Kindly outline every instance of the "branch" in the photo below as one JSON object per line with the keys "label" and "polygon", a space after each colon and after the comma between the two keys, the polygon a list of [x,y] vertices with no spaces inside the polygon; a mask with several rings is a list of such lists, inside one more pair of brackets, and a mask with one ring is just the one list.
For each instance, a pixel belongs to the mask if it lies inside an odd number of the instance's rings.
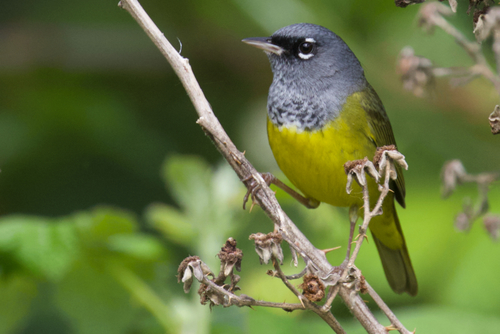
{"label": "branch", "polygon": [[[356,276],[362,276],[356,272],[360,271],[353,265],[357,257],[368,230],[369,223],[373,217],[381,214],[383,201],[387,195],[391,190],[389,186],[390,180],[395,180],[397,177],[395,162],[407,170],[408,167],[403,155],[397,151],[395,145],[391,145],[378,148],[374,158],[374,163],[379,167],[377,172],[375,165],[367,159],[345,163],[346,174],[348,172],[347,193],[351,192],[350,186],[354,178],[363,189],[364,211],[364,216],[363,223],[359,230],[360,231],[356,243],[355,248],[346,266],[341,275],[340,281],[344,282],[351,273],[356,273]],[[380,174],[384,174],[384,182],[381,187],[379,197],[374,207],[370,210],[369,188],[366,178],[365,171],[379,183]],[[330,291],[326,302],[323,307],[324,310],[328,309],[336,296],[342,289],[339,284]],[[397,327],[402,329],[401,333],[406,333],[407,329],[402,326]]]}
{"label": "branch", "polygon": [[[452,10],[440,3],[434,2],[423,5],[418,15],[419,25],[431,33],[436,26],[454,38],[458,45],[462,47],[475,63],[468,68],[462,67],[435,67],[430,60],[423,57],[415,56],[412,47],[405,47],[400,53],[398,64],[398,71],[401,76],[404,88],[411,91],[417,96],[422,97],[430,87],[434,85],[435,77],[454,76],[450,83],[457,85],[463,85],[476,78],[483,76],[491,82],[500,96],[500,7],[490,8],[488,2],[477,1],[470,4],[468,11],[474,9],[474,32],[477,41],[470,41],[460,31],[447,21],[444,17],[453,14]],[[494,71],[485,58],[480,43],[490,36],[493,38],[492,50],[494,54],[496,63],[496,71]],[[498,105],[488,118],[493,135],[500,133]],[[483,9],[478,9],[479,5],[483,5]]]}
{"label": "branch", "polygon": [[[344,330],[340,324],[336,319],[331,312],[324,312],[320,307],[315,304],[311,302],[306,298],[290,283],[285,275],[282,270],[278,262],[273,258],[273,264],[278,275],[288,288],[298,297],[302,304],[306,305],[306,307],[314,312],[322,318],[336,333],[341,334],[345,334]],[[323,288],[323,296],[324,294],[324,286]]]}
{"label": "branch", "polygon": [[398,330],[401,334],[414,334],[415,332],[416,331],[410,332],[409,332],[397,318],[394,314],[390,309],[380,297],[370,285],[365,281],[364,283],[368,293],[388,318],[391,322],[394,330]]}
{"label": "branch", "polygon": [[[433,31],[434,27],[438,27],[454,38],[458,45],[464,49],[474,62],[474,65],[468,68],[446,68],[434,67],[431,61],[425,58],[414,56],[412,48],[407,47],[400,52],[399,69],[406,89],[414,91],[415,95],[422,96],[421,89],[428,88],[429,84],[433,82],[434,76],[459,76],[466,77],[465,83],[476,77],[483,76],[489,80],[500,95],[500,78],[488,63],[482,51],[480,44],[475,41],[470,41],[456,28],[446,20],[444,16],[450,16],[452,12],[449,8],[438,2],[433,2],[423,5],[419,13],[419,25],[428,31]],[[495,9],[489,13],[480,18],[478,22],[488,22],[476,27],[475,31],[479,41],[483,40],[490,35],[491,31],[495,31],[495,37],[500,39],[500,12]],[[499,54],[496,53],[497,62],[500,63],[500,42],[495,39],[494,50],[498,49]]]}
{"label": "branch", "polygon": [[[455,221],[455,227],[461,231],[466,231],[470,230],[471,226],[474,221],[487,213],[489,209],[488,197],[489,187],[500,178],[500,172],[481,173],[476,175],[468,174],[460,160],[453,160],[445,163],[443,167],[441,175],[442,179],[442,196],[445,198],[449,197],[454,191],[457,185],[465,183],[476,183],[478,188],[479,197],[477,201],[476,205],[472,205],[468,197],[464,202],[463,211],[456,216]],[[486,230],[495,241],[498,237],[500,229],[500,216],[486,216],[483,221]]]}
{"label": "branch", "polygon": [[[137,0],[122,0],[118,5],[130,13],[164,55],[178,76],[187,92],[199,116],[198,123],[239,177],[247,187],[251,184],[258,186],[251,192],[254,198],[275,225],[276,229],[295,252],[303,258],[308,268],[313,272],[328,286],[334,285],[338,283],[340,276],[334,271],[334,267],[328,262],[324,253],[313,246],[303,234],[293,223],[281,208],[272,191],[261,176],[239,150],[234,145],[216,118],[193,73],[187,59],[181,57],[156,26],[139,4]],[[346,294],[341,291],[345,302],[349,305],[351,310],[369,333],[386,333],[385,327],[381,326],[358,294]],[[228,291],[209,282],[206,277],[209,273],[204,274],[201,262],[199,266],[191,266],[196,278],[211,288],[212,292],[227,297],[230,302],[242,305],[250,304],[257,305],[255,301],[248,298],[239,297]],[[313,303],[304,303],[312,310],[318,314],[326,312]],[[258,302],[261,306],[284,307],[277,303]],[[189,273],[186,268],[183,273],[182,280],[188,282]],[[296,305],[287,303],[285,307],[300,308]],[[343,333],[339,328],[337,333]],[[330,317],[328,314],[322,317]]]}

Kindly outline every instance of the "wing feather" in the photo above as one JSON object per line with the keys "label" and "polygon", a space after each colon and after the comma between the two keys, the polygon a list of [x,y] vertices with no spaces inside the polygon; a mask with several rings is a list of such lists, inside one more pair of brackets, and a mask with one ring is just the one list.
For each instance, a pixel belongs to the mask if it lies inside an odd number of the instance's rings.
{"label": "wing feather", "polygon": [[[391,125],[381,100],[371,85],[367,84],[367,87],[361,92],[361,97],[360,102],[368,117],[367,118],[373,134],[373,139],[377,147],[388,145],[395,145],[397,147]],[[399,165],[396,165],[397,173],[397,179],[393,182],[391,182],[391,189],[395,192],[395,196],[400,205],[404,208],[405,206],[405,184],[402,169]]]}

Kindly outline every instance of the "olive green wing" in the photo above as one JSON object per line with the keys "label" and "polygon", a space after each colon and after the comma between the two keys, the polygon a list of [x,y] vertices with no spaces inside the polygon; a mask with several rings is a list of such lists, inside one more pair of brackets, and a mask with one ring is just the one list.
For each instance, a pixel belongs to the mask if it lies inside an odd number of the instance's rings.
{"label": "olive green wing", "polygon": [[[374,89],[368,84],[366,88],[361,93],[360,91],[361,97],[360,102],[368,117],[367,118],[374,137],[372,137],[377,147],[388,145],[395,145],[397,146],[389,119],[381,101]],[[404,208],[405,206],[405,184],[402,169],[399,165],[396,165],[397,177],[396,181],[391,181],[391,189],[395,192],[395,196],[400,205]]]}

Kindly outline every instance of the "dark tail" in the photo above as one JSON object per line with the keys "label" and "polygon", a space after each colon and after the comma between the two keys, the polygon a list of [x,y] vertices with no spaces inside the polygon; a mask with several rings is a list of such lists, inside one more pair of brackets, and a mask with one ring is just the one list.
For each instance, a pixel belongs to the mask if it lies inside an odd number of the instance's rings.
{"label": "dark tail", "polygon": [[403,241],[402,246],[395,249],[389,247],[385,245],[372,233],[373,238],[377,247],[387,279],[392,289],[397,293],[407,292],[410,296],[415,296],[418,291],[418,286],[417,281],[410,259],[398,217],[395,208],[393,207],[394,216],[393,214],[395,223]]}

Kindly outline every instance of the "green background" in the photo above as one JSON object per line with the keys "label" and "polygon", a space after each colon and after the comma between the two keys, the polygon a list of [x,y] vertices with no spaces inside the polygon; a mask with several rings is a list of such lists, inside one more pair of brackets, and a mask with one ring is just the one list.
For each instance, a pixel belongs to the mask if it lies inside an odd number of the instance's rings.
{"label": "green background", "polygon": [[[219,269],[215,256],[227,237],[235,238],[244,254],[241,276],[241,292],[260,300],[297,302],[280,281],[264,274],[271,266],[261,266],[248,237],[251,233],[271,231],[273,227],[258,207],[250,213],[240,208],[245,189],[197,125],[196,114],[180,82],[162,55],[126,11],[117,7],[116,1],[26,1],[3,2],[0,20],[0,333],[252,333],[329,332],[327,325],[311,312],[286,313],[279,310],[200,307],[196,282],[187,296],[175,277],[178,264],[188,255],[198,255],[214,270]],[[489,237],[478,221],[467,234],[455,231],[453,221],[466,196],[477,197],[474,185],[464,186],[447,201],[440,198],[440,168],[446,160],[459,158],[470,173],[497,170],[500,162],[497,138],[491,135],[486,117],[498,102],[498,95],[486,79],[478,79],[464,87],[452,87],[446,79],[437,80],[436,88],[428,98],[421,99],[404,90],[395,69],[399,50],[408,45],[440,66],[471,66],[472,62],[452,38],[438,29],[430,35],[418,28],[416,16],[421,7],[395,8],[393,1],[178,0],[174,1],[143,0],[141,4],[176,48],[182,42],[182,56],[187,57],[213,110],[236,145],[260,171],[270,171],[280,175],[267,143],[265,131],[266,97],[272,76],[265,54],[240,42],[244,37],[267,36],[285,25],[300,22],[320,23],[340,35],[355,52],[388,111],[399,146],[410,166],[406,173],[407,209],[398,211],[420,286],[418,297],[394,294],[387,285],[373,242],[364,245],[356,264],[407,328],[424,333],[497,333],[500,326],[499,246]],[[347,211],[322,205],[316,210],[305,210],[280,191],[276,193],[286,212],[318,248],[345,247],[348,233]],[[338,299],[331,309],[349,334],[365,332]],[[459,1],[458,14],[449,20],[472,39],[472,19],[465,14],[467,1]],[[490,190],[491,211],[500,212],[498,186]],[[290,253],[285,245],[285,272],[294,274]],[[341,263],[344,250],[327,255],[333,264]],[[490,40],[482,44],[488,59],[493,62]],[[384,325],[390,323],[379,314]]]}

